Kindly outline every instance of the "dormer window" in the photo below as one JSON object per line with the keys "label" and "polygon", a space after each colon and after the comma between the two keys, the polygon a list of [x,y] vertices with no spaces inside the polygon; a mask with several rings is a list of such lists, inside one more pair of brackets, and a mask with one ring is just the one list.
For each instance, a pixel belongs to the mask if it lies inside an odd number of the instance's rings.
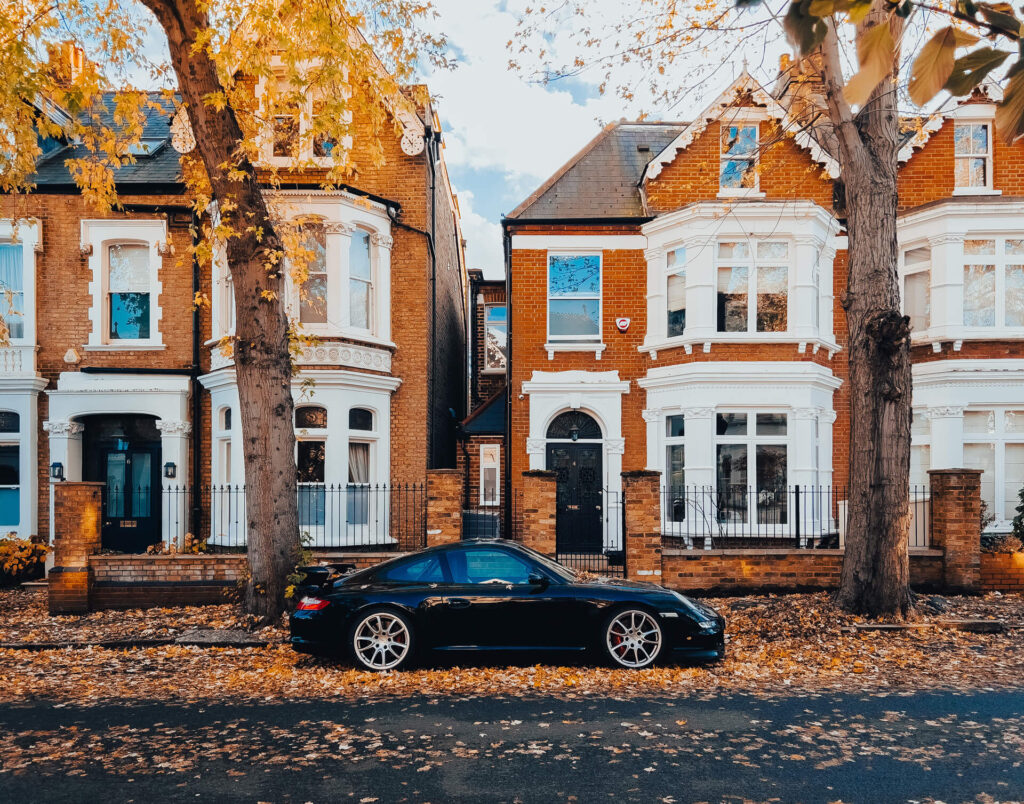
{"label": "dormer window", "polygon": [[758,142],[758,127],[756,123],[735,125],[721,125],[720,175],[720,188],[725,189],[754,189],[757,185],[756,169]]}
{"label": "dormer window", "polygon": [[[342,155],[342,150],[350,150],[352,146],[352,136],[345,136],[341,142],[326,133],[325,129],[329,127],[325,109],[329,108],[322,96],[316,99],[317,91],[307,88],[302,93],[296,94],[293,88],[280,82],[277,91],[277,102],[272,110],[264,109],[267,122],[262,149],[264,160],[282,167],[296,166],[296,162],[313,162],[324,167],[332,166]],[[256,91],[266,100],[268,93],[265,82]],[[341,112],[342,120],[351,121],[351,112]]]}
{"label": "dormer window", "polygon": [[990,127],[988,123],[957,123],[954,130],[955,152],[955,188],[960,189],[989,189],[992,185],[992,157]]}

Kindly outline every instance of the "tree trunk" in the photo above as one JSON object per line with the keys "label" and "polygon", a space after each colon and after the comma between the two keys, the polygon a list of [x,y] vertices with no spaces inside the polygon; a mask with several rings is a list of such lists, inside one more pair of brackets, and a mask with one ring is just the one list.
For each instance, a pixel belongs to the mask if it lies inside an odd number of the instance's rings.
{"label": "tree trunk", "polygon": [[281,243],[273,227],[253,166],[235,152],[244,135],[230,106],[219,109],[204,102],[204,98],[223,91],[215,64],[204,49],[193,50],[197,39],[208,26],[206,14],[191,0],[142,0],[159,20],[168,38],[170,54],[195,137],[198,154],[202,160],[223,219],[236,233],[227,240],[227,258],[235,294],[236,316],[234,360],[238,386],[246,484],[246,527],[250,573],[245,594],[245,610],[270,621],[284,612],[286,579],[297,563],[299,552],[293,404],[287,318],[284,307],[284,270],[281,263]]}
{"label": "tree trunk", "polygon": [[[849,612],[905,617],[913,606],[909,585],[909,470],[911,414],[911,374],[908,319],[901,314],[896,226],[899,125],[895,83],[899,62],[898,49],[890,76],[881,82],[862,109],[854,117],[840,97],[842,84],[834,27],[825,41],[823,53],[826,91],[836,130],[847,217],[849,268],[847,290],[842,300],[849,329],[850,465],[847,537],[837,603]],[[889,10],[884,2],[876,2],[875,10],[858,30],[858,39],[874,24],[888,24]],[[892,20],[894,40],[899,41],[901,20]]]}

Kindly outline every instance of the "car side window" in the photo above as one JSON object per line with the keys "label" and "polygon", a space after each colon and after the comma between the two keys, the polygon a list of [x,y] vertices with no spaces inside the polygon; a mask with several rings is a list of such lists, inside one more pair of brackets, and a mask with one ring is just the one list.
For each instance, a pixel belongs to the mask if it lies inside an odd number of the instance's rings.
{"label": "car side window", "polygon": [[449,552],[447,557],[454,584],[527,584],[531,573],[535,571],[529,563],[503,550],[491,549],[478,549],[474,550],[460,550]]}
{"label": "car side window", "polygon": [[443,583],[445,579],[439,555],[430,555],[401,564],[385,572],[380,576],[382,580],[404,583]]}

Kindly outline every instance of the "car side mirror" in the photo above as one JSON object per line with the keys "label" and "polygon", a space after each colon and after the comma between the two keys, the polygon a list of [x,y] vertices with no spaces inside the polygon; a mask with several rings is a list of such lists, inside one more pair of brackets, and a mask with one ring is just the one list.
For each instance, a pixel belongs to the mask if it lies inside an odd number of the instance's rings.
{"label": "car side mirror", "polygon": [[531,573],[528,577],[528,584],[536,586],[547,586],[549,582],[545,576],[539,573]]}

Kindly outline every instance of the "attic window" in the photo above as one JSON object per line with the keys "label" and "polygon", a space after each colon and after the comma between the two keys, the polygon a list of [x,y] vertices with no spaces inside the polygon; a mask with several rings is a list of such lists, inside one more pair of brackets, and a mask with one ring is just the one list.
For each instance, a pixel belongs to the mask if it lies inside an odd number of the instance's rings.
{"label": "attic window", "polygon": [[127,149],[128,153],[134,156],[151,156],[161,147],[165,140],[162,138],[143,138],[137,143],[130,144]]}
{"label": "attic window", "polygon": [[649,153],[651,149],[650,145],[644,144],[637,144],[637,151],[643,153]]}

